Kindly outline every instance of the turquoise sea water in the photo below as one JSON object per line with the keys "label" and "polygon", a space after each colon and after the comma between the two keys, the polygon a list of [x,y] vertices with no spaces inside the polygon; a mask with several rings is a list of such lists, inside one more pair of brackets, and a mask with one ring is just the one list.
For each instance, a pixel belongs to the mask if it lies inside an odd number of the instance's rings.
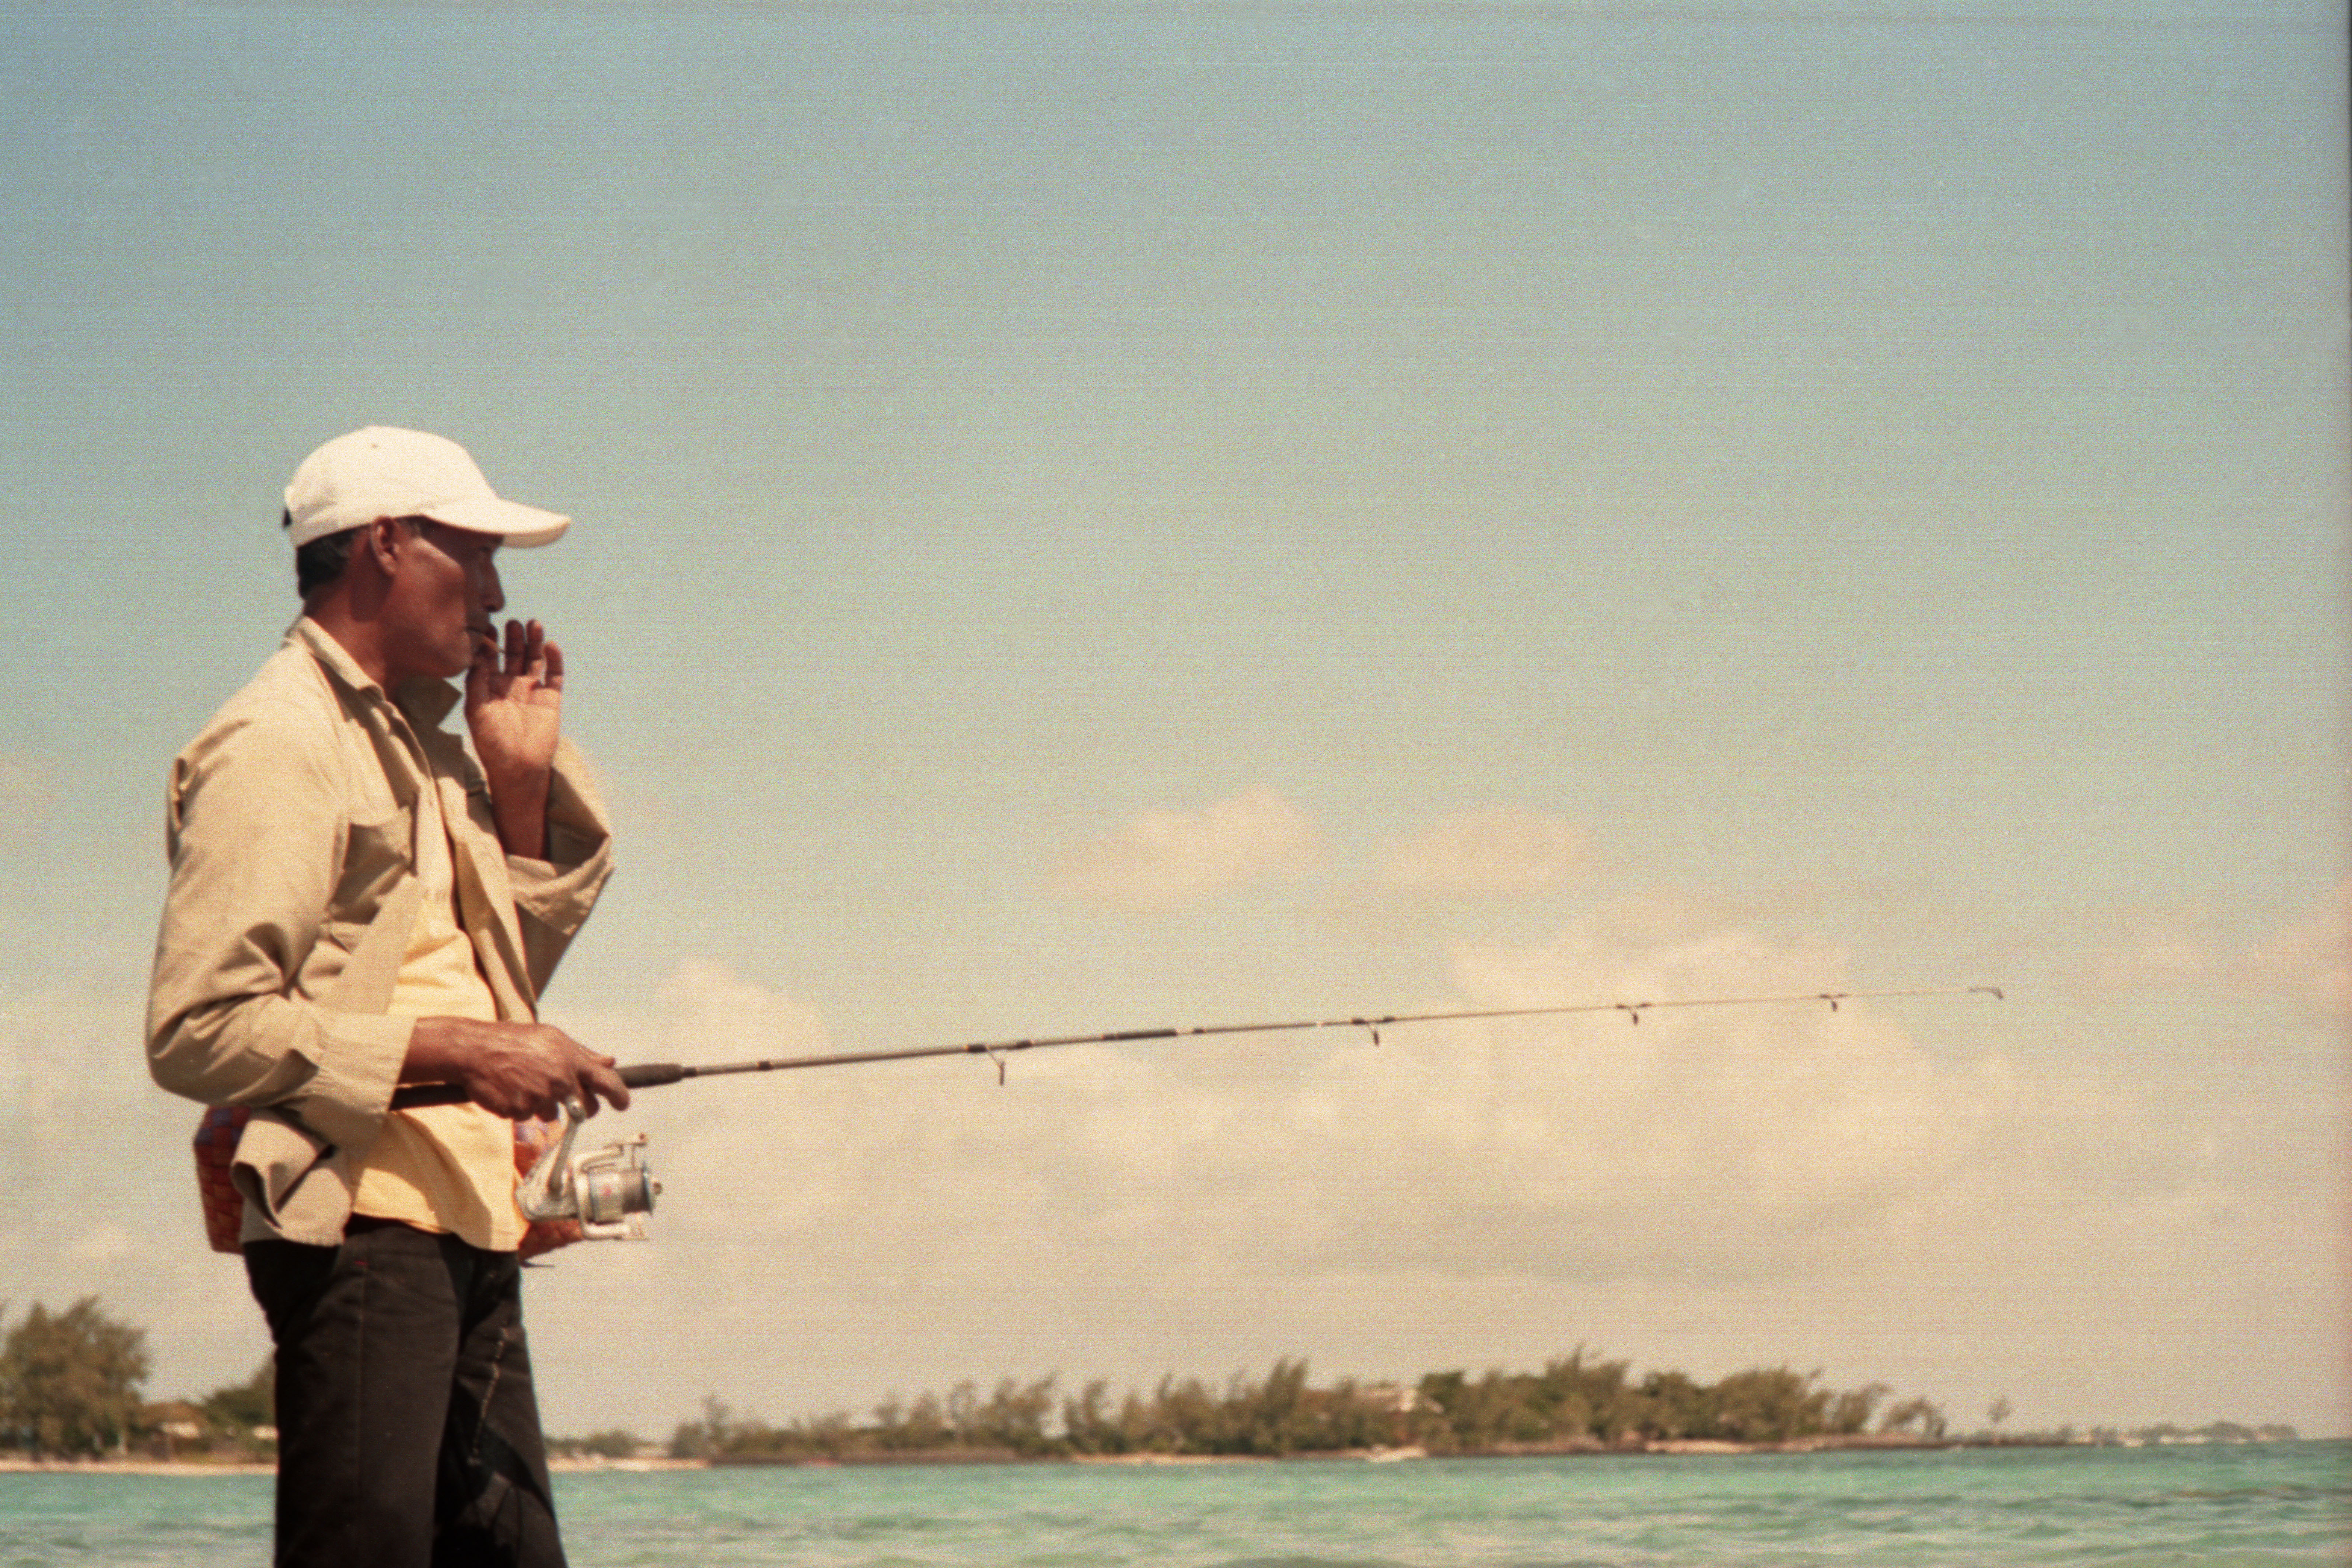
{"label": "turquoise sea water", "polygon": [[[1082,1568],[1125,1564],[1214,1568],[1622,1568],[1654,1564],[1793,1565],[2252,1564],[2352,1563],[2352,1444],[2331,1442],[2218,1447],[2000,1450],[1771,1456],[1286,1463],[1177,1467],[1003,1466],[574,1473],[557,1478],[568,1546],[576,1568],[805,1566],[809,1568]],[[218,1568],[267,1562],[270,1478],[0,1473],[0,1568],[104,1563],[124,1568]]]}

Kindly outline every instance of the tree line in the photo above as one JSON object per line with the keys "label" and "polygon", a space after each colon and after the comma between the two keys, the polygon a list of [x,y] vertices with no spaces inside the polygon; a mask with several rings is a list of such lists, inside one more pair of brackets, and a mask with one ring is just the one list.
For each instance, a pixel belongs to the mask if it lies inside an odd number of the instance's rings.
{"label": "tree line", "polygon": [[738,1416],[714,1396],[700,1418],[679,1426],[668,1445],[672,1456],[727,1462],[947,1457],[1058,1458],[1137,1455],[1255,1457],[1412,1447],[1434,1454],[1553,1452],[1637,1447],[1679,1439],[1767,1443],[1860,1435],[1871,1429],[1937,1440],[1947,1432],[1944,1414],[1925,1397],[1888,1405],[1885,1384],[1839,1392],[1786,1366],[1751,1368],[1706,1384],[1676,1371],[1633,1376],[1630,1362],[1597,1357],[1581,1347],[1535,1373],[1430,1372],[1410,1386],[1343,1380],[1324,1388],[1309,1384],[1306,1360],[1280,1359],[1262,1380],[1237,1373],[1218,1389],[1193,1379],[1164,1378],[1148,1396],[1130,1389],[1114,1402],[1104,1379],[1063,1394],[1057,1377],[1000,1381],[987,1395],[968,1380],[941,1395],[886,1399],[861,1423],[844,1412],[773,1426]]}
{"label": "tree line", "polygon": [[212,1391],[201,1403],[146,1404],[142,1393],[152,1368],[144,1330],[109,1316],[94,1296],[84,1296],[59,1312],[36,1302],[0,1342],[0,1447],[41,1458],[87,1458],[125,1454],[136,1444],[175,1453],[177,1442],[249,1458],[267,1451],[270,1437],[272,1368],[267,1361],[249,1379]]}
{"label": "tree line", "polygon": [[106,1317],[94,1297],[85,1297],[56,1314],[37,1302],[0,1345],[0,1443],[36,1455],[84,1455],[122,1450],[133,1435],[142,1404],[140,1394],[151,1369],[143,1331]]}
{"label": "tree line", "polygon": [[[1931,1442],[1948,1437],[1944,1412],[1923,1396],[1891,1403],[1884,1383],[1839,1392],[1786,1366],[1749,1368],[1707,1384],[1674,1371],[1633,1374],[1630,1362],[1598,1357],[1581,1347],[1532,1373],[1430,1372],[1410,1385],[1344,1380],[1316,1388],[1305,1360],[1280,1359],[1262,1380],[1237,1373],[1220,1386],[1167,1376],[1147,1395],[1129,1389],[1115,1400],[1101,1378],[1064,1394],[1057,1376],[998,1382],[986,1395],[969,1379],[940,1394],[885,1398],[862,1423],[844,1412],[773,1426],[737,1415],[714,1396],[671,1436],[669,1454],[717,1462],[1023,1458],[1137,1456],[1265,1457],[1412,1447],[1433,1454],[1572,1452],[1634,1447],[1679,1439],[1766,1444],[1895,1433]],[[58,1312],[37,1302],[0,1340],[0,1447],[40,1458],[87,1458],[130,1452],[266,1458],[274,1447],[271,1363],[194,1402],[143,1403],[151,1365],[144,1330],[111,1318],[88,1295]],[[1980,1430],[1966,1441],[2222,1442],[2294,1440],[2293,1427],[2216,1422],[2205,1427],[2001,1436]],[[654,1449],[623,1429],[550,1443],[552,1452],[625,1458]],[[1986,1412],[1996,1429],[2010,1413],[2004,1398]]]}

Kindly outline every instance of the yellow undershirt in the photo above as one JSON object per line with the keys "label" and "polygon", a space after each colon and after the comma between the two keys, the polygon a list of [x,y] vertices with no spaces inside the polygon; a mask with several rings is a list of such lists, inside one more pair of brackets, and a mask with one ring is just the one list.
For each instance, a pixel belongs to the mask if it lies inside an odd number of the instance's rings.
{"label": "yellow undershirt", "polygon": [[[404,1223],[427,1232],[455,1234],[475,1247],[501,1251],[517,1248],[526,1226],[514,1202],[515,1177],[513,1124],[479,1106],[467,1104],[394,1110],[362,1164],[354,1196],[353,1213]],[[449,1016],[491,1021],[499,1017],[495,997],[479,970],[471,941],[458,921],[449,840],[435,787],[417,795],[417,863],[425,895],[387,1013],[404,1016]]]}

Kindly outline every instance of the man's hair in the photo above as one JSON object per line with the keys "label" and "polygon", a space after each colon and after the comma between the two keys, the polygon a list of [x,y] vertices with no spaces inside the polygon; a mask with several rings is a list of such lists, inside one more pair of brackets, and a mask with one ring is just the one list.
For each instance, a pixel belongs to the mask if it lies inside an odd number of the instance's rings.
{"label": "man's hair", "polygon": [[[362,529],[354,528],[316,538],[297,549],[295,554],[298,596],[306,601],[315,592],[339,581],[347,568]],[[413,517],[397,520],[413,531],[429,518]],[[281,526],[290,529],[292,521],[289,509],[282,514]]]}
{"label": "man's hair", "polygon": [[[358,530],[347,530],[316,538],[298,548],[295,553],[298,596],[306,601],[315,592],[338,581],[347,568]],[[281,526],[291,529],[290,509],[282,516]]]}

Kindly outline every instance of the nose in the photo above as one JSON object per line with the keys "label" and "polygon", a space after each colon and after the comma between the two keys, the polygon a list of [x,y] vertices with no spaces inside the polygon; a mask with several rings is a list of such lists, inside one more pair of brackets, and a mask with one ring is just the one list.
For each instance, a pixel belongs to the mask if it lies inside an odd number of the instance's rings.
{"label": "nose", "polygon": [[482,604],[487,613],[495,615],[504,607],[505,602],[501,583],[494,558],[486,552],[480,561],[478,588]]}

